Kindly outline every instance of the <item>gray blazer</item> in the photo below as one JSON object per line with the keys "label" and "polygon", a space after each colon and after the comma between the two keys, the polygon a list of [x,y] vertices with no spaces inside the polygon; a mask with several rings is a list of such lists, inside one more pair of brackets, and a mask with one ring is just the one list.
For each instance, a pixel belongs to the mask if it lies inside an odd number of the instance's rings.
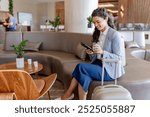
{"label": "gray blazer", "polygon": [[[109,28],[106,37],[103,48],[104,52],[103,57],[105,59],[114,59],[119,60],[119,63],[118,64],[112,63],[105,63],[105,65],[104,66],[107,72],[110,76],[111,78],[115,79],[120,77],[125,73],[124,68],[122,62],[124,55],[123,56],[124,52],[124,42],[119,33],[120,32],[118,32],[115,30],[111,28]],[[94,57],[93,57],[92,61],[96,58]],[[115,66],[116,68],[116,74],[115,71]],[[98,55],[97,58],[99,57]]]}

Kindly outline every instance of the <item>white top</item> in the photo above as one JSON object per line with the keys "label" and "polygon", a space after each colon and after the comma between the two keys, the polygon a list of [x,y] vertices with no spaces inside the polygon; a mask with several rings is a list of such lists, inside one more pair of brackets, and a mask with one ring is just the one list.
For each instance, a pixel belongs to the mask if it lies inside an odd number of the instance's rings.
{"label": "white top", "polygon": [[99,40],[100,41],[96,43],[99,44],[101,48],[103,48],[106,37],[109,27],[107,27],[105,31],[100,33]]}
{"label": "white top", "polygon": [[[104,44],[106,37],[106,36],[108,32],[109,26],[108,26],[104,32],[101,32],[98,40],[100,40],[97,42],[98,46],[99,44],[102,49],[103,49]],[[100,59],[101,58],[101,54],[97,54],[97,59]]]}

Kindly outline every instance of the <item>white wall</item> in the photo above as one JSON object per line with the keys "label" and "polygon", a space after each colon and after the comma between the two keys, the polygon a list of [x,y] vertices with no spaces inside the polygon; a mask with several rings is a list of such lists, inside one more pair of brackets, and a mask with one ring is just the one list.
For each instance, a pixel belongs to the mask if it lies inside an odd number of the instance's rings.
{"label": "white wall", "polygon": [[45,24],[45,20],[48,20],[46,19],[50,20],[54,20],[55,14],[55,2],[52,2],[48,3],[41,3],[37,4],[37,12],[38,26],[38,30],[40,30],[40,28],[39,28],[41,24]]}
{"label": "white wall", "polygon": [[45,3],[41,3],[37,5],[37,13],[38,11],[37,17],[39,24],[40,27],[40,24],[44,24],[46,19],[48,18],[47,13],[48,7],[47,9],[48,5]]}
{"label": "white wall", "polygon": [[52,2],[48,4],[48,17],[50,20],[54,20],[55,14],[55,2]]}

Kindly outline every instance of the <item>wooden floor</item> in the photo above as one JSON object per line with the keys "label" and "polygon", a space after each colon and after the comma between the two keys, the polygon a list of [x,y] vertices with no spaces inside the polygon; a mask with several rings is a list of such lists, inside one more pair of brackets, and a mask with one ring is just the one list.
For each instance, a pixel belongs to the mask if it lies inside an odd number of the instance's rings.
{"label": "wooden floor", "polygon": [[[63,85],[61,82],[56,80],[56,81],[50,91],[51,99],[54,100],[54,99],[59,97],[64,94],[64,90]],[[40,99],[42,100],[48,100],[48,98],[47,94]]]}

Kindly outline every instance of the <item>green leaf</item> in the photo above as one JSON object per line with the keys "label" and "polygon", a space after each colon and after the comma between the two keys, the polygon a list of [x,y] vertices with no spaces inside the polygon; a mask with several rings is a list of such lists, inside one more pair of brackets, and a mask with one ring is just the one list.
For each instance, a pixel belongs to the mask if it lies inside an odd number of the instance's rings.
{"label": "green leaf", "polygon": [[57,15],[54,19],[54,21],[49,21],[50,24],[55,28],[61,24],[61,18],[58,16]]}
{"label": "green leaf", "polygon": [[88,23],[91,24],[93,23],[93,19],[92,16],[88,16],[90,17],[87,17]]}
{"label": "green leaf", "polygon": [[16,53],[18,58],[20,58],[24,56],[24,48],[27,44],[28,40],[23,40],[17,45],[11,45],[10,47],[14,48],[14,49]]}

